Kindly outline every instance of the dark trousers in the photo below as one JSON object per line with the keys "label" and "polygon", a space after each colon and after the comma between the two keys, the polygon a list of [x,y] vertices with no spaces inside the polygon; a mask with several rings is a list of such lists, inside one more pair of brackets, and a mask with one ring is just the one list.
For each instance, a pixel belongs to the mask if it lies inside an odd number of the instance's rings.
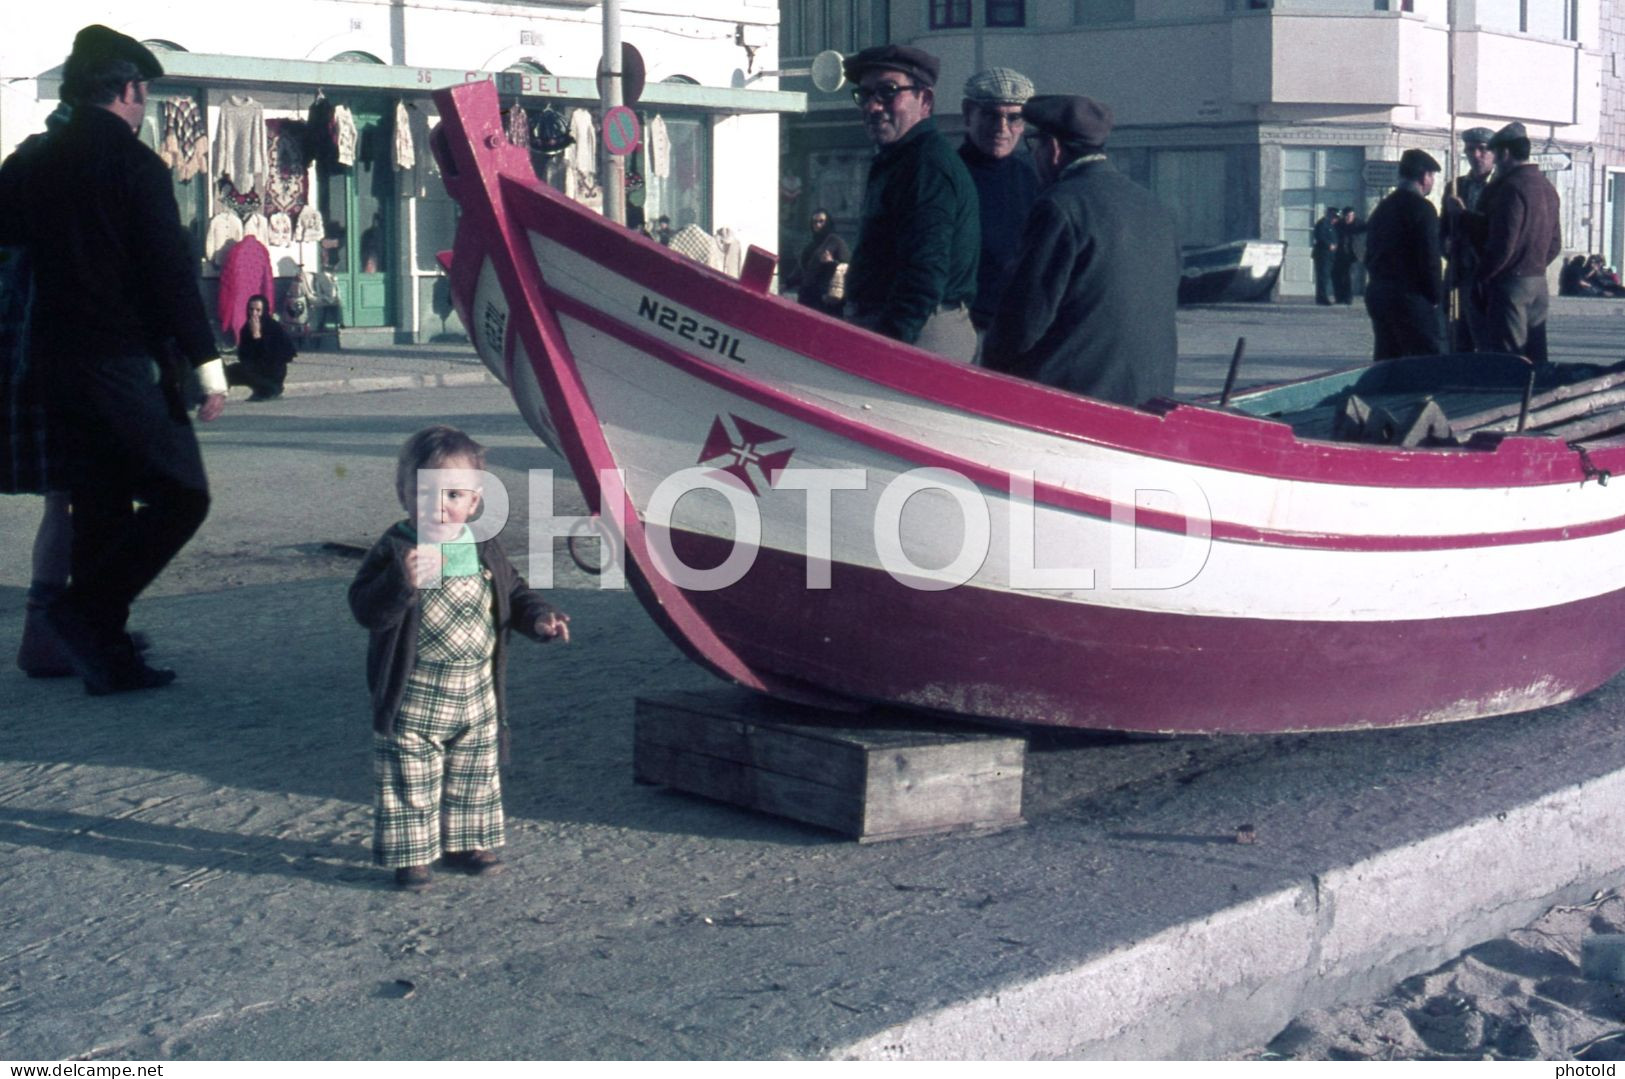
{"label": "dark trousers", "polygon": [[208,511],[209,495],[200,450],[178,390],[159,378],[152,359],[141,357],[81,358],[57,366],[52,395],[68,436],[70,501],[73,515],[71,583],[61,600],[109,639],[123,632],[132,601],[151,583],[200,526]]}
{"label": "dark trousers", "polygon": [[1485,283],[1485,327],[1487,343],[1481,350],[1522,355],[1537,365],[1548,362],[1547,336],[1546,328],[1549,304],[1549,294],[1545,277],[1502,277]]}
{"label": "dark trousers", "polygon": [[236,361],[225,365],[224,371],[229,385],[247,385],[254,394],[265,397],[273,397],[282,393],[286,375],[286,367],[273,364],[263,364],[246,361]]}
{"label": "dark trousers", "polygon": [[1331,280],[1333,252],[1328,251],[1312,253],[1316,303],[1324,305],[1331,303]]}
{"label": "dark trousers", "polygon": [[1438,307],[1424,297],[1399,285],[1372,279],[1367,285],[1365,303],[1372,322],[1374,338],[1373,359],[1379,361],[1409,356],[1439,354],[1443,352],[1443,336]]}
{"label": "dark trousers", "polygon": [[1331,272],[1331,282],[1336,303],[1348,305],[1353,303],[1353,261],[1339,257],[1333,260]]}

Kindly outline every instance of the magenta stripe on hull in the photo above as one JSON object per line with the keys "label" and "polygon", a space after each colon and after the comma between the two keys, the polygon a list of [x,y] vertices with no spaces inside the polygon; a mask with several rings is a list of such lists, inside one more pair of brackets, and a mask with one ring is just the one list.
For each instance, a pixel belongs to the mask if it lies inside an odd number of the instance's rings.
{"label": "magenta stripe on hull", "polygon": [[[802,681],[856,697],[1031,724],[1125,731],[1183,733],[1270,733],[1413,725],[1524,711],[1569,700],[1602,684],[1625,664],[1625,640],[1615,631],[1625,613],[1625,591],[1554,608],[1477,617],[1396,622],[1284,621],[1148,613],[969,588],[928,592],[908,588],[883,571],[835,565],[828,590],[806,590],[804,557],[763,549],[745,578],[723,591],[685,593],[698,611],[765,680],[792,689]],[[691,567],[713,567],[732,549],[727,542],[683,532],[674,536],[674,550]]]}

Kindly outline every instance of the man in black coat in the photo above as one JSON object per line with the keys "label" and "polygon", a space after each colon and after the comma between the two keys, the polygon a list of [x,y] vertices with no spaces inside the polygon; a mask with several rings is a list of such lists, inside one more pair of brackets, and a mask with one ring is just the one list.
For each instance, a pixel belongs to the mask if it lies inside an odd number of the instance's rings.
{"label": "man in black coat", "polygon": [[1399,167],[1400,185],[1380,203],[1368,221],[1366,262],[1368,278],[1365,300],[1374,331],[1374,359],[1380,361],[1406,356],[1438,354],[1444,350],[1439,306],[1442,296],[1438,215],[1428,198],[1441,167],[1435,158],[1418,148],[1403,153]]}
{"label": "man in black coat", "polygon": [[1181,262],[1173,216],[1147,191],[1117,171],[1102,152],[1113,121],[1110,109],[1086,97],[1048,95],[1031,98],[1023,107],[1028,140],[1041,181],[1048,185],[1031,210],[1015,266],[985,343],[984,366],[1101,399],[1133,406],[1172,392],[1177,355],[1176,308]]}
{"label": "man in black coat", "polygon": [[1441,221],[1441,241],[1449,264],[1447,299],[1452,299],[1455,306],[1453,351],[1470,352],[1489,342],[1484,309],[1476,289],[1481,249],[1451,208],[1459,205],[1469,212],[1478,212],[1495,168],[1495,151],[1488,146],[1495,133],[1484,127],[1473,127],[1460,134],[1464,157],[1469,167],[1467,172],[1451,181],[1446,190],[1445,211]]}
{"label": "man in black coat", "polygon": [[213,333],[197,285],[196,262],[180,223],[168,169],[135,135],[145,111],[147,83],[163,73],[156,56],[133,39],[100,25],[79,32],[63,70],[62,97],[75,110],[67,126],[33,153],[13,155],[0,169],[0,242],[25,244],[34,260],[36,296],[29,356],[45,373],[52,412],[66,436],[74,538],[69,587],[45,609],[45,617],[90,693],[101,694],[162,686],[175,674],[145,665],[124,629],[131,603],[194,533],[207,513],[209,494],[199,448],[182,400],[177,374],[164,368],[174,353],[198,369],[206,397],[198,416],[212,421],[223,408],[225,382]]}
{"label": "man in black coat", "polygon": [[1332,275],[1339,248],[1341,213],[1337,207],[1328,206],[1324,216],[1315,223],[1312,230],[1311,256],[1313,265],[1316,303],[1323,305],[1331,305]]}

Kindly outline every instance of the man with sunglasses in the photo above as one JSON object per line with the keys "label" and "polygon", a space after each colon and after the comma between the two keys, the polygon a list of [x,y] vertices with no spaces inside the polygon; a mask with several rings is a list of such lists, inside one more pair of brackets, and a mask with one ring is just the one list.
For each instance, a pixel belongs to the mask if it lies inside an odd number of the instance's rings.
{"label": "man with sunglasses", "polygon": [[1173,392],[1177,345],[1175,315],[1181,260],[1173,218],[1151,193],[1115,170],[1103,150],[1114,120],[1109,108],[1085,96],[1034,96],[1022,108],[1029,146],[1044,190],[1029,215],[1015,269],[1001,299],[983,351],[986,367],[1107,401],[1134,406]]}
{"label": "man with sunglasses", "polygon": [[1020,107],[1034,95],[1034,84],[1024,75],[1010,68],[995,67],[976,73],[965,83],[962,109],[967,138],[958,151],[978,191],[981,229],[981,248],[976,297],[970,316],[980,341],[990,325],[1003,287],[1013,268],[1027,214],[1038,195],[1039,181],[1028,156],[1020,151],[1024,126]]}
{"label": "man with sunglasses", "polygon": [[846,317],[856,324],[951,359],[971,362],[977,348],[968,308],[976,297],[976,278],[980,254],[980,231],[976,189],[964,165],[936,128],[932,113],[940,61],[922,50],[893,44],[871,47],[847,58],[844,66],[867,131],[878,147],[868,175],[857,241],[846,280]]}

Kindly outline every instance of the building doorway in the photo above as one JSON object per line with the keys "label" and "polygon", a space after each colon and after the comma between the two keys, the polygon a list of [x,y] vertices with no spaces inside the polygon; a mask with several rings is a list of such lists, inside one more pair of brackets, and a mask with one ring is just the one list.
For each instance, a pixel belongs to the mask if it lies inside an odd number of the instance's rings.
{"label": "building doorway", "polygon": [[321,211],[325,219],[326,237],[322,246],[322,267],[335,277],[345,327],[383,327],[393,325],[394,281],[398,258],[394,217],[394,178],[390,155],[390,133],[381,112],[353,111],[358,136],[354,167],[324,167],[319,180]]}
{"label": "building doorway", "polygon": [[1625,265],[1625,170],[1610,169],[1607,173],[1606,199],[1604,211],[1604,230],[1602,238],[1602,251],[1609,266],[1620,272]]}
{"label": "building doorway", "polygon": [[1280,289],[1281,295],[1314,295],[1314,279],[1311,255],[1313,225],[1329,206],[1362,208],[1364,149],[1357,147],[1327,147],[1323,148],[1285,148],[1282,153],[1280,235],[1288,244],[1286,261],[1282,271]]}

